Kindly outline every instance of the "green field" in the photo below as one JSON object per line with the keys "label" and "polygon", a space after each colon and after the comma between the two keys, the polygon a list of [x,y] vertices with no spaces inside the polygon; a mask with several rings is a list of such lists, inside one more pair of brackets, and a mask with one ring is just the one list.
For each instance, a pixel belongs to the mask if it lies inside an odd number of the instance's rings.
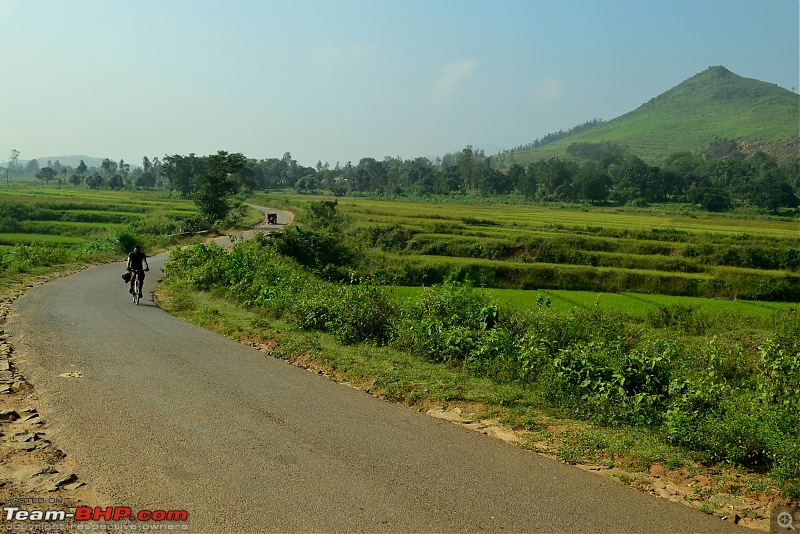
{"label": "green field", "polygon": [[[523,205],[404,202],[351,198],[340,199],[337,208],[349,220],[344,230],[359,246],[374,249],[376,269],[388,285],[409,286],[431,285],[452,277],[480,287],[507,289],[587,291],[597,293],[635,293],[737,300],[800,302],[800,223],[778,218],[749,218],[704,213],[686,209],[673,211]],[[281,197],[262,200],[302,212],[305,206],[319,197]]]}
{"label": "green field", "polygon": [[32,244],[36,243],[73,248],[79,247],[88,240],[127,231],[135,234],[174,233],[180,220],[198,213],[192,201],[167,198],[161,194],[142,192],[126,192],[64,188],[48,188],[18,185],[11,188],[0,190],[0,246],[9,247],[20,244]]}
{"label": "green field", "polygon": [[[477,292],[484,295],[492,302],[522,311],[529,311],[545,307],[557,312],[566,312],[573,309],[598,308],[606,311],[613,310],[622,311],[631,316],[641,318],[661,307],[685,306],[695,308],[707,314],[738,314],[762,317],[797,309],[797,304],[793,303],[714,299],[628,293],[596,293],[579,291],[555,290],[541,290],[537,291],[477,288]],[[420,287],[400,287],[396,286],[392,288],[397,299],[418,299],[424,289]]]}
{"label": "green field", "polygon": [[[25,284],[28,278],[68,267],[90,263],[120,260],[138,242],[149,254],[181,243],[194,242],[202,238],[194,234],[198,209],[192,200],[172,198],[165,192],[92,190],[83,188],[61,187],[17,179],[10,187],[0,188],[0,291],[14,284]],[[230,224],[241,218],[243,224],[250,226],[261,220],[261,213],[247,208],[239,203]]]}

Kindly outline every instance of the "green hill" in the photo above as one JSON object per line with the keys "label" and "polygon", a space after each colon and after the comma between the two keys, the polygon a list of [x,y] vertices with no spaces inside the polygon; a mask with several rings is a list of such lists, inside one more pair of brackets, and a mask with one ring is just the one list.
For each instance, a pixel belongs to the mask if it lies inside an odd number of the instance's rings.
{"label": "green hill", "polygon": [[554,157],[573,159],[566,151],[572,143],[589,143],[610,142],[620,145],[649,163],[661,163],[670,154],[681,151],[702,153],[715,138],[737,140],[744,151],[750,153],[761,150],[781,160],[797,155],[800,150],[800,96],[776,85],[739,76],[718,65],[703,71],[644,104],[632,112],[546,145],[526,150],[508,152],[495,156],[500,166],[506,166],[513,162],[521,163]]}

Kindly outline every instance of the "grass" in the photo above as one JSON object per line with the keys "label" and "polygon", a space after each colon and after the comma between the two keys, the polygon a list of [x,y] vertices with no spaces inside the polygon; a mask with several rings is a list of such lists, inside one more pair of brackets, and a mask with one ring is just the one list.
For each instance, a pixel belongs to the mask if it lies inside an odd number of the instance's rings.
{"label": "grass", "polygon": [[[759,317],[767,317],[775,313],[786,312],[799,307],[793,303],[714,299],[676,296],[629,293],[601,293],[581,291],[555,290],[522,290],[487,288],[476,288],[476,291],[486,295],[494,302],[521,311],[531,310],[543,306],[564,312],[577,308],[588,308],[597,307],[603,310],[615,310],[622,311],[634,317],[643,318],[649,313],[658,308],[678,305],[692,307],[709,314],[741,314]],[[414,299],[422,293],[423,287],[414,287],[393,286],[393,292],[398,299]]]}
{"label": "grass", "polygon": [[0,244],[7,246],[22,244],[44,243],[76,249],[88,240],[126,231],[150,235],[155,228],[144,228],[155,223],[165,229],[180,219],[198,213],[193,201],[164,197],[163,193],[96,190],[89,190],[81,188],[26,187],[18,186],[0,191],[0,230]]}

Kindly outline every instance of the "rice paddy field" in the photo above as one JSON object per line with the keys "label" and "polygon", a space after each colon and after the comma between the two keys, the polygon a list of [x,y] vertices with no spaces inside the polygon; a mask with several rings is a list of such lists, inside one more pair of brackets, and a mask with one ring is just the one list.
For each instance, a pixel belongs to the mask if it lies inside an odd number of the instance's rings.
{"label": "rice paddy field", "polygon": [[[565,312],[576,309],[597,307],[604,311],[621,310],[633,317],[643,318],[657,308],[683,306],[697,309],[709,315],[722,314],[739,314],[758,317],[768,317],[778,312],[787,312],[798,307],[797,303],[714,299],[695,297],[683,297],[629,293],[601,293],[561,290],[545,290],[537,291],[479,288],[475,290],[487,296],[489,301],[522,311],[530,311],[538,308],[545,307],[557,312]],[[396,299],[416,300],[423,291],[422,287],[392,287]]]}
{"label": "rice paddy field", "polygon": [[[337,209],[348,218],[347,233],[356,235],[359,246],[372,246],[381,258],[384,283],[396,286],[419,286],[437,284],[447,279],[468,280],[476,287],[512,290],[588,292],[593,295],[606,294],[600,301],[627,299],[625,306],[635,306],[635,300],[626,294],[723,299],[731,302],[747,301],[800,302],[800,224],[796,219],[765,216],[714,215],[689,208],[620,208],[441,202],[437,203],[388,201],[347,197],[338,199]],[[288,196],[268,199],[301,212],[304,205],[321,198]]]}
{"label": "rice paddy field", "polygon": [[160,229],[162,233],[175,232],[179,221],[198,213],[192,201],[167,198],[154,193],[46,187],[22,186],[0,190],[0,252],[10,249],[17,245],[40,244],[71,249],[80,247],[92,239],[124,231],[148,233],[153,229]]}

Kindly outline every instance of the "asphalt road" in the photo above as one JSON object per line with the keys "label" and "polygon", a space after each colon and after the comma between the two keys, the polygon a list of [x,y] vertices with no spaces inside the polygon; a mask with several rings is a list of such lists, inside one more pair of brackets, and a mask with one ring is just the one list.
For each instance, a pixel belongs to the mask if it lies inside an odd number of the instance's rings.
{"label": "asphalt road", "polygon": [[6,327],[13,339],[17,366],[35,387],[44,407],[49,437],[75,461],[77,474],[112,505],[141,510],[187,510],[191,533],[337,532],[746,532],[721,520],[620,485],[611,480],[545,458],[484,435],[369,396],[172,317],[160,310],[149,297],[166,256],[149,258],[151,270],[145,284],[146,295],[139,307],[133,304],[120,277],[125,263],[101,266],[30,289],[16,304]]}

